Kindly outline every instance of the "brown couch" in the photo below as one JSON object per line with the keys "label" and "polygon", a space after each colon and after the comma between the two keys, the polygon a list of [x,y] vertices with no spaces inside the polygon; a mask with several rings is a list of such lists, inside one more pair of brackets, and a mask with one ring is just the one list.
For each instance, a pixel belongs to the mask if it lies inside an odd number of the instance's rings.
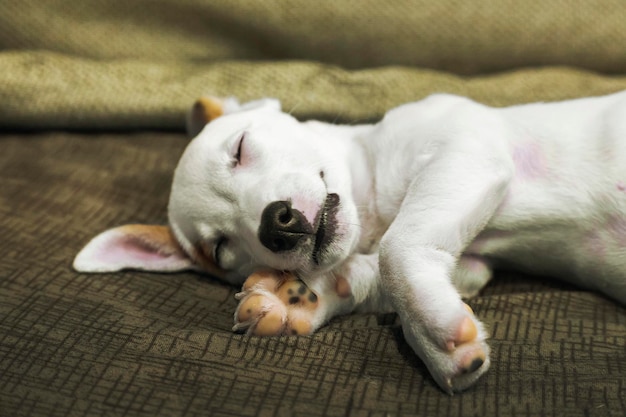
{"label": "brown couch", "polygon": [[72,258],[91,236],[111,226],[132,222],[164,223],[172,170],[188,139],[182,134],[185,110],[199,94],[234,95],[244,99],[275,95],[298,117],[352,122],[378,119],[387,108],[437,92],[461,93],[494,106],[602,94],[626,89],[626,9],[620,0],[568,2],[542,0],[465,2],[451,0],[390,2],[360,1],[315,2],[162,0],[6,1],[0,14],[0,389],[0,416],[272,416],[623,416],[626,409],[626,308],[602,296],[548,279],[503,272],[470,304],[489,328],[493,364],[488,374],[467,392],[451,397],[440,391],[404,340],[394,314],[362,314],[337,318],[310,337],[256,338],[231,333],[236,289],[207,276],[185,273],[165,275],[134,272],[84,276],[71,270]]}

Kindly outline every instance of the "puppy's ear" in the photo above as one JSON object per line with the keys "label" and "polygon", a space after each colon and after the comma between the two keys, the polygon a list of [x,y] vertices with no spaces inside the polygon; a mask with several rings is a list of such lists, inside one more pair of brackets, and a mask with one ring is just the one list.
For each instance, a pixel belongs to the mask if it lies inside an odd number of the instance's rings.
{"label": "puppy's ear", "polygon": [[108,230],[96,236],[79,252],[73,263],[74,269],[80,272],[98,273],[118,271],[124,269],[132,269],[162,272],[172,272],[193,269],[198,269],[192,260],[185,254],[176,241],[169,227],[152,225],[127,225]]}
{"label": "puppy's ear", "polygon": [[189,137],[196,137],[208,123],[225,114],[262,108],[267,108],[279,111],[281,110],[281,104],[278,99],[266,98],[255,100],[241,104],[233,97],[222,99],[214,97],[200,97],[193,105],[187,116],[187,132]]}
{"label": "puppy's ear", "polygon": [[187,133],[189,137],[196,137],[204,127],[211,121],[224,114],[225,104],[223,100],[213,97],[201,97],[194,103],[187,116]]}

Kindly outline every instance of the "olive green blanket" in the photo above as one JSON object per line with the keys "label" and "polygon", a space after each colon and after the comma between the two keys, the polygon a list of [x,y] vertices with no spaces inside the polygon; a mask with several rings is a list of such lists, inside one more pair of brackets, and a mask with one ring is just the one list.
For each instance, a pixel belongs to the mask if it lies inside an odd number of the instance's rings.
{"label": "olive green blanket", "polygon": [[286,109],[301,117],[321,117],[348,121],[377,118],[392,106],[437,92],[460,93],[492,105],[500,105],[601,94],[626,88],[626,6],[622,0],[571,1],[517,0],[461,1],[395,1],[388,4],[374,0],[348,0],[331,2],[252,0],[241,1],[165,0],[108,1],[104,0],[63,1],[6,0],[0,5],[0,125],[15,128],[182,128],[186,108],[199,94],[230,95],[245,99],[269,96],[281,98]]}
{"label": "olive green blanket", "polygon": [[164,223],[171,173],[187,141],[182,133],[185,111],[198,95],[236,96],[244,100],[266,96],[280,97],[286,110],[300,117],[352,122],[378,119],[389,107],[437,92],[459,93],[496,106],[602,94],[626,89],[626,6],[622,0],[577,0],[395,1],[351,0],[330,2],[262,0],[231,1],[171,0],[5,0],[0,3],[0,375],[0,417],[95,416],[555,416],[623,416],[626,405],[626,309],[602,296],[542,278],[500,272],[493,283],[470,303],[489,329],[493,363],[489,372],[471,390],[451,398],[440,391],[405,342],[395,315],[367,314],[337,318],[311,337],[254,338],[231,333],[236,288],[190,273],[165,275],[130,272],[93,276],[77,274],[70,267],[74,255],[90,237],[108,227],[131,222]]}

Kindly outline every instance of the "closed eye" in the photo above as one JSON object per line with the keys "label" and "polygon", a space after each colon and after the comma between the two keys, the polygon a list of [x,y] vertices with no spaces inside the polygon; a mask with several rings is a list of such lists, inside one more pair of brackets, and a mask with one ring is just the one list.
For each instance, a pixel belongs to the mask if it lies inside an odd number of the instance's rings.
{"label": "closed eye", "polygon": [[215,263],[218,267],[222,268],[220,257],[222,251],[225,244],[226,244],[227,240],[224,236],[223,236],[217,240],[213,249],[213,256],[212,256]]}
{"label": "closed eye", "polygon": [[238,143],[236,152],[234,156],[236,163],[235,161],[235,166],[241,164],[242,156],[243,143],[246,136],[246,132],[243,132],[240,136],[238,140]]}

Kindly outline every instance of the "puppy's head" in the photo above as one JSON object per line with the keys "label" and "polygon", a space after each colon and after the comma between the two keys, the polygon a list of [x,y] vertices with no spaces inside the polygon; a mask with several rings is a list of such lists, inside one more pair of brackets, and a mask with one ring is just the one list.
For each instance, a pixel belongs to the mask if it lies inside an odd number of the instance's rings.
{"label": "puppy's head", "polygon": [[196,135],[183,154],[174,175],[168,210],[170,226],[126,226],[110,230],[94,238],[76,258],[74,266],[78,271],[101,272],[129,268],[162,271],[189,269],[202,270],[238,283],[256,268],[263,267],[292,271],[302,276],[330,270],[348,257],[355,247],[359,237],[358,215],[352,202],[349,170],[333,151],[332,142],[329,138],[321,137],[289,115],[282,112],[276,100],[263,100],[240,106],[233,100],[202,99],[195,104],[188,120],[188,130]]}

